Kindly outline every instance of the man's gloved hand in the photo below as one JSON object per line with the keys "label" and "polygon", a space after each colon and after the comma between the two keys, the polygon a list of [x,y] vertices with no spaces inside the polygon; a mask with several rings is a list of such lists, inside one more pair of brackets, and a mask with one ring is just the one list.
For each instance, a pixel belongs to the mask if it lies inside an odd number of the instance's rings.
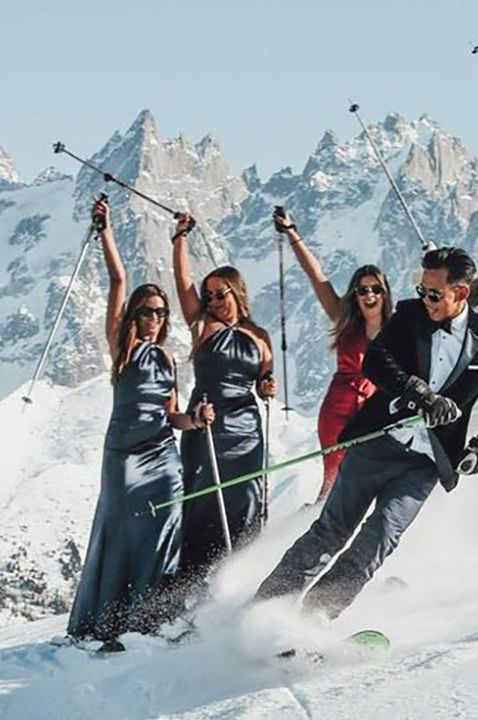
{"label": "man's gloved hand", "polygon": [[456,469],[459,474],[470,475],[478,473],[478,437],[472,437],[464,450],[461,458]]}
{"label": "man's gloved hand", "polygon": [[397,405],[397,410],[421,411],[423,415],[427,427],[432,428],[442,425],[446,425],[455,422],[462,414],[456,403],[450,398],[434,393],[425,381],[413,375],[411,375],[405,387],[405,390]]}

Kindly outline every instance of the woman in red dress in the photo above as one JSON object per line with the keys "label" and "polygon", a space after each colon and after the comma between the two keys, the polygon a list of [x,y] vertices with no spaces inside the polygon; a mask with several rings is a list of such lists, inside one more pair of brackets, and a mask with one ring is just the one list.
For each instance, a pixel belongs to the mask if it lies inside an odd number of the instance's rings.
{"label": "woman in red dress", "polygon": [[[392,314],[392,303],[390,287],[385,275],[376,265],[364,265],[355,271],[344,296],[340,297],[324,273],[318,260],[306,246],[289,216],[281,217],[274,213],[276,229],[287,234],[291,246],[299,263],[309,277],[319,301],[333,324],[331,332],[333,339],[331,348],[337,352],[337,369],[330,384],[319,413],[318,431],[321,448],[335,444],[345,424],[375,391],[375,386],[361,374],[362,363],[368,345]],[[345,451],[338,451],[324,457],[324,469],[323,482],[317,500],[325,499],[334,482]]]}

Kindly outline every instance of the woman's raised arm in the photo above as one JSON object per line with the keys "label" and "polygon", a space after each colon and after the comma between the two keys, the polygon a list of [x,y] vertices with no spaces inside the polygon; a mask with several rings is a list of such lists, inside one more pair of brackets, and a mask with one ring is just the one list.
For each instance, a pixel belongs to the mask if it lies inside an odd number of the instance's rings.
{"label": "woman's raised arm", "polygon": [[92,216],[102,219],[103,229],[100,233],[101,242],[106,265],[110,280],[110,285],[108,299],[106,323],[106,335],[112,358],[116,358],[118,346],[118,337],[120,325],[123,318],[126,295],[126,273],[115,241],[111,224],[110,210],[108,204],[103,201],[97,201],[92,210]]}
{"label": "woman's raised arm", "polygon": [[292,222],[289,216],[284,217],[274,214],[274,222],[278,231],[287,234],[290,244],[295,255],[301,266],[310,279],[315,292],[318,299],[328,316],[335,323],[338,319],[341,300],[337,294],[333,286],[323,271],[320,262],[305,244],[297,231],[296,227]]}
{"label": "woman's raised arm", "polygon": [[188,233],[195,222],[191,215],[185,213],[179,219],[173,239],[173,267],[177,291],[184,318],[190,329],[199,318],[200,314],[200,298],[195,285],[192,280],[191,268],[188,254],[187,243],[187,239]]}

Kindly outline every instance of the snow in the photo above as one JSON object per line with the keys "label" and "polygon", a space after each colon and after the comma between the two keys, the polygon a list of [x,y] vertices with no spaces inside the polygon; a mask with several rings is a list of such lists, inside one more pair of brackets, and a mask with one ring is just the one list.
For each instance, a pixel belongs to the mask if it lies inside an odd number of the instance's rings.
{"label": "snow", "polygon": [[[478,653],[475,601],[478,588],[476,526],[477,481],[463,478],[457,490],[447,495],[439,486],[396,552],[342,617],[327,627],[318,618],[303,618],[288,599],[248,607],[253,592],[293,540],[306,529],[319,510],[299,510],[303,502],[312,500],[321,475],[316,461],[269,476],[272,491],[271,522],[261,538],[223,563],[214,579],[211,598],[198,612],[199,635],[177,647],[168,646],[165,639],[128,634],[124,639],[128,652],[101,658],[72,647],[53,647],[48,640],[65,632],[66,614],[26,623],[10,622],[0,629],[0,717],[5,720],[33,717],[37,720],[101,718],[105,720],[184,719],[338,718],[376,716],[383,719],[476,717]],[[22,411],[21,388],[0,404],[0,425],[5,442],[3,461],[10,470],[1,487],[2,521],[0,555],[20,540],[26,546],[30,557],[42,563],[52,584],[65,585],[52,551],[67,534],[74,537],[84,551],[98,489],[102,439],[112,392],[106,374],[73,390],[38,384],[34,405]],[[315,449],[312,421],[294,414],[286,421],[278,403],[272,403],[272,460],[277,461]],[[366,626],[381,629],[393,639],[389,653],[363,657],[345,650],[341,639]],[[288,661],[275,658],[277,650],[295,645],[322,649],[327,659],[324,665],[316,665],[302,657]]]}

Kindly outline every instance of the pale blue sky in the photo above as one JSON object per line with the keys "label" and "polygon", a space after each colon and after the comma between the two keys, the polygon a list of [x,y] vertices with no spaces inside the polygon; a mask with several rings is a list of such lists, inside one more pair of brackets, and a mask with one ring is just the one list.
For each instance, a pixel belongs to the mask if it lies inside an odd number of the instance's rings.
{"label": "pale blue sky", "polygon": [[478,0],[403,0],[396,2],[373,0],[254,0],[176,0],[114,0],[71,2],[65,0],[10,0],[0,12],[0,144],[11,154],[20,173],[28,180],[50,163],[65,171],[76,172],[77,166],[65,157],[55,158],[50,144],[60,138],[75,152],[88,156],[97,150],[116,128],[124,132],[142,108],[151,108],[162,136],[171,137],[183,132],[194,142],[210,131],[218,137],[232,170],[236,173],[256,160],[262,179],[286,164],[300,170],[325,129],[334,128],[343,140],[358,132],[356,121],[347,111],[348,97],[359,100],[364,121],[376,121],[393,109],[412,119],[426,111],[478,155],[478,56],[470,53],[469,40],[478,43]]}

